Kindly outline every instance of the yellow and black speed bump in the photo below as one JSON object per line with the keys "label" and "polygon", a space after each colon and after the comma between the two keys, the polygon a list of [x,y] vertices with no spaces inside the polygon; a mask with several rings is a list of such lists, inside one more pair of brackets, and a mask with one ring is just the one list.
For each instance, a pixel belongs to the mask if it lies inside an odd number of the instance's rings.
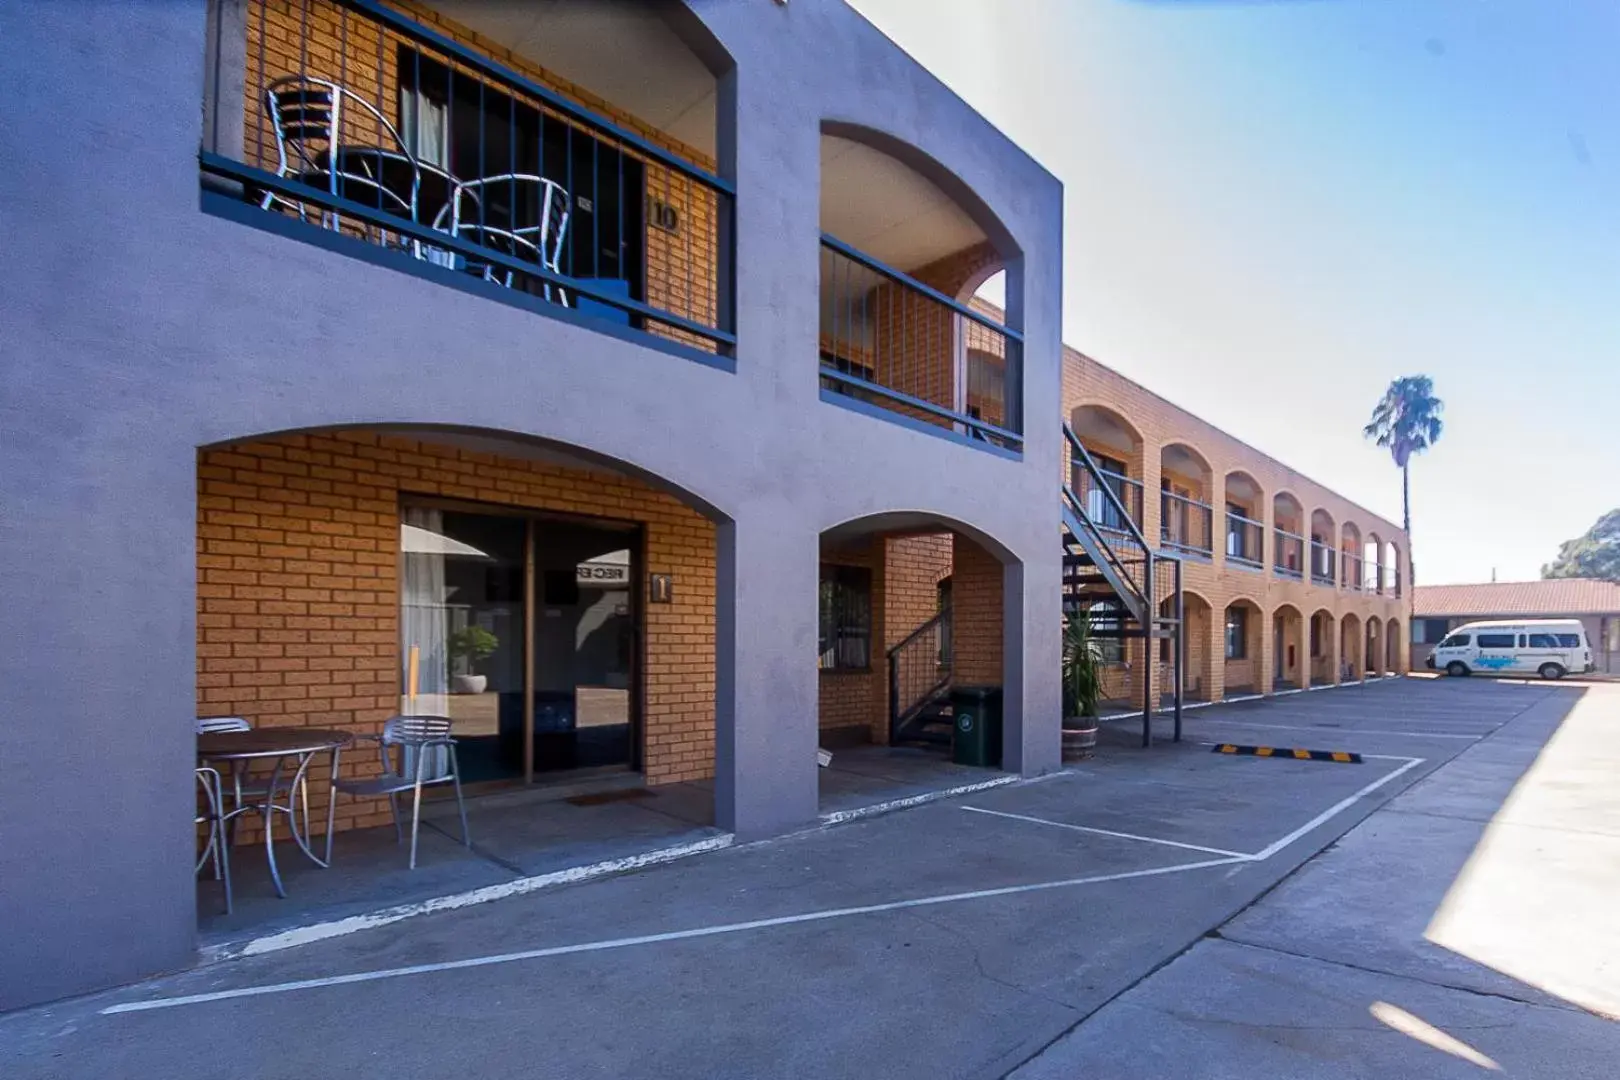
{"label": "yellow and black speed bump", "polygon": [[1281,748],[1232,744],[1218,744],[1213,747],[1213,752],[1227,754],[1285,758],[1301,760],[1326,761],[1341,763],[1363,763],[1361,754],[1352,752]]}

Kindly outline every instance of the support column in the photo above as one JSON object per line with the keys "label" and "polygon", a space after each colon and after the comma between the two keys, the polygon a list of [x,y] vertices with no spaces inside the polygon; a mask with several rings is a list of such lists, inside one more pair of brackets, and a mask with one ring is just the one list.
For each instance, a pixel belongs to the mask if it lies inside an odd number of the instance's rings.
{"label": "support column", "polygon": [[820,536],[804,527],[801,516],[784,507],[779,514],[766,513],[718,525],[717,534],[715,816],[717,825],[746,840],[773,835],[814,821],[818,815],[817,604]]}
{"label": "support column", "polygon": [[1337,616],[1330,616],[1326,630],[1327,646],[1330,663],[1330,684],[1337,685],[1341,682],[1341,655],[1342,633],[1341,619]]}
{"label": "support column", "polygon": [[1310,687],[1312,680],[1310,649],[1310,617],[1302,613],[1297,620],[1297,629],[1295,679],[1299,688],[1305,689]]}
{"label": "support column", "polygon": [[1221,701],[1225,691],[1225,634],[1226,612],[1224,605],[1218,609],[1210,607],[1206,639],[1206,650],[1208,678],[1207,699],[1212,702]]}

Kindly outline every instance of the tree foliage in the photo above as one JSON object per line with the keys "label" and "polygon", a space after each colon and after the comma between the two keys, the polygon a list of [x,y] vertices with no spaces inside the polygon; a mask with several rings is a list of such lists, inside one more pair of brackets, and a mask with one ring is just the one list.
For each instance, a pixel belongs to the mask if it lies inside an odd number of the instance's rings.
{"label": "tree foliage", "polygon": [[1437,442],[1442,433],[1443,423],[1439,416],[1444,407],[1443,402],[1434,395],[1432,379],[1426,375],[1403,377],[1393,380],[1374,410],[1370,421],[1364,428],[1364,436],[1374,440],[1378,446],[1389,449],[1397,467],[1405,468],[1413,454],[1422,452]]}
{"label": "tree foliage", "polygon": [[1542,567],[1542,578],[1596,578],[1620,583],[1620,507],[1603,514],[1587,532],[1562,544],[1556,559]]}

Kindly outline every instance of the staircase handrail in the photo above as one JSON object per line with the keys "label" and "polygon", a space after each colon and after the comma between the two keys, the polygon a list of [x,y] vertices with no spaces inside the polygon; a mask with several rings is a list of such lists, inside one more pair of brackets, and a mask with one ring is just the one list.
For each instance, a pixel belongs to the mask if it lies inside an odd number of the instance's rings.
{"label": "staircase handrail", "polygon": [[[1125,523],[1132,538],[1151,556],[1152,550],[1140,529],[1109,484],[1104,481],[1099,467],[1067,423],[1062,426],[1064,435],[1071,448],[1070,465],[1078,459],[1093,477],[1104,496]],[[1065,481],[1064,490],[1078,506],[1078,500],[1070,490],[1070,485]]]}

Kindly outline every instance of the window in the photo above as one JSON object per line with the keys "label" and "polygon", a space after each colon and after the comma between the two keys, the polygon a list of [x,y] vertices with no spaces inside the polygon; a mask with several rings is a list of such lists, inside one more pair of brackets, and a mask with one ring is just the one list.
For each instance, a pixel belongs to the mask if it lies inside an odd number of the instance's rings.
{"label": "window", "polygon": [[1123,624],[1118,606],[1106,601],[1100,601],[1092,604],[1088,610],[1089,625],[1093,634],[1092,641],[1098,659],[1104,663],[1119,664],[1124,662],[1124,640],[1119,635]]}
{"label": "window", "polygon": [[1582,642],[1581,635],[1570,633],[1551,635],[1557,641],[1557,647],[1566,648],[1578,648],[1582,647]]}
{"label": "window", "polygon": [[1471,638],[1470,634],[1457,634],[1445,638],[1439,645],[1440,648],[1455,648],[1466,647],[1470,644]]}
{"label": "window", "polygon": [[1413,620],[1413,644],[1432,644],[1442,641],[1445,637],[1448,626],[1448,620],[1443,618],[1421,618]]}
{"label": "window", "polygon": [[870,669],[871,605],[871,571],[865,568],[824,565],[821,569],[819,607],[819,669],[835,671],[865,671]]}
{"label": "window", "polygon": [[1530,648],[1545,649],[1554,649],[1559,647],[1559,642],[1556,635],[1543,633],[1533,633],[1528,636]]}
{"label": "window", "polygon": [[1241,660],[1247,658],[1247,642],[1248,610],[1242,607],[1229,607],[1226,614],[1225,639],[1225,657],[1229,660]]}
{"label": "window", "polygon": [[1515,647],[1515,635],[1510,633],[1502,634],[1480,633],[1478,637],[1478,646],[1482,649],[1511,649]]}

